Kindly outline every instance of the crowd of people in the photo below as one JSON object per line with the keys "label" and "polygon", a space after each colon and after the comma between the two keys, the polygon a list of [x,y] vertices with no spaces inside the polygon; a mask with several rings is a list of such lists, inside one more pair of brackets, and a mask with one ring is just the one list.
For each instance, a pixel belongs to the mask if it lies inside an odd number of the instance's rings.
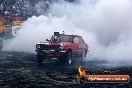
{"label": "crowd of people", "polygon": [[33,15],[38,15],[39,14],[36,9],[35,5],[40,1],[44,2],[48,2],[49,4],[50,0],[0,0],[0,16],[20,16],[26,18],[27,18]]}

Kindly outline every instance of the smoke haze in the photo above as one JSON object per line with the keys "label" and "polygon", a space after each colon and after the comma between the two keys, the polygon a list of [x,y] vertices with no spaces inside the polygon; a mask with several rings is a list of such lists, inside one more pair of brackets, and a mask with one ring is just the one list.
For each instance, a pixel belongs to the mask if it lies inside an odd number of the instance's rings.
{"label": "smoke haze", "polygon": [[87,56],[89,60],[98,60],[119,61],[124,61],[131,62],[132,60],[132,53],[131,55],[132,49],[132,4],[131,0],[80,0],[79,3],[70,3],[66,2],[56,3],[52,4],[50,9],[49,10],[49,15],[47,16],[42,15],[38,17],[33,16],[26,21],[24,23],[21,28],[18,32],[15,38],[11,40],[7,43],[3,44],[3,51],[12,51],[27,52],[34,53],[36,43],[40,42],[41,41],[45,41],[45,39],[50,37],[53,33],[54,31],[58,31],[60,32],[65,31],[66,34],[76,34],[81,35],[89,46],[90,47],[90,51],[88,55]]}

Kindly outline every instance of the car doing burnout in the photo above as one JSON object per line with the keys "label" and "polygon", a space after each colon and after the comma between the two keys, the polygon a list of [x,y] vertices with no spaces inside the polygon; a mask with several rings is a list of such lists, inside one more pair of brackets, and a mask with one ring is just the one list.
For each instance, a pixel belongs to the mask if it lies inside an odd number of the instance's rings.
{"label": "car doing burnout", "polygon": [[[64,62],[65,62],[70,65],[71,63],[72,65],[73,60],[73,56],[76,56],[82,59],[86,58],[86,55],[88,51],[88,46],[84,41],[81,36],[75,35],[69,35],[62,33],[64,34],[59,34],[59,32],[54,32],[54,36],[53,34],[50,40],[46,39],[47,42],[41,42],[36,45],[36,50],[35,50],[37,53],[37,60],[38,64],[42,64],[43,60],[46,59],[53,58],[57,58],[59,61]],[[78,58],[74,58],[75,61]]]}

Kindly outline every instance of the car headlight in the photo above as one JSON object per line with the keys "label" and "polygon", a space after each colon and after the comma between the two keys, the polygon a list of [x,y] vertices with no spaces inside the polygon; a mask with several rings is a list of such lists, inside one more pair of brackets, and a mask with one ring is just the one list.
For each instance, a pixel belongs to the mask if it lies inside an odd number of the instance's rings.
{"label": "car headlight", "polygon": [[64,48],[64,46],[62,45],[60,45],[60,50],[63,50]]}
{"label": "car headlight", "polygon": [[37,44],[36,49],[40,49],[41,48],[39,44],[38,46]]}

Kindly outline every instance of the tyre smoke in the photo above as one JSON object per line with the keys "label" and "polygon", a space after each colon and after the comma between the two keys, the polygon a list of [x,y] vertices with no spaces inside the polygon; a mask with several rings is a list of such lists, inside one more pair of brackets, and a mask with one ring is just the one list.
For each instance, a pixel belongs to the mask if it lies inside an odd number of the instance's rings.
{"label": "tyre smoke", "polygon": [[27,52],[34,53],[36,43],[40,42],[41,41],[45,41],[45,39],[50,37],[53,33],[54,31],[58,31],[60,32],[65,31],[66,34],[74,34],[81,35],[89,46],[90,50],[90,51],[87,56],[89,60],[99,60],[116,61],[131,62],[132,60],[132,53],[131,55],[132,49],[132,4],[131,0],[81,0],[77,3],[69,3],[67,2],[55,3],[51,5],[49,11],[49,15],[45,16],[46,15],[42,15],[38,17],[34,16],[25,21],[21,28],[18,32],[15,38],[9,41],[3,45],[3,50],[6,51],[12,51]]}

